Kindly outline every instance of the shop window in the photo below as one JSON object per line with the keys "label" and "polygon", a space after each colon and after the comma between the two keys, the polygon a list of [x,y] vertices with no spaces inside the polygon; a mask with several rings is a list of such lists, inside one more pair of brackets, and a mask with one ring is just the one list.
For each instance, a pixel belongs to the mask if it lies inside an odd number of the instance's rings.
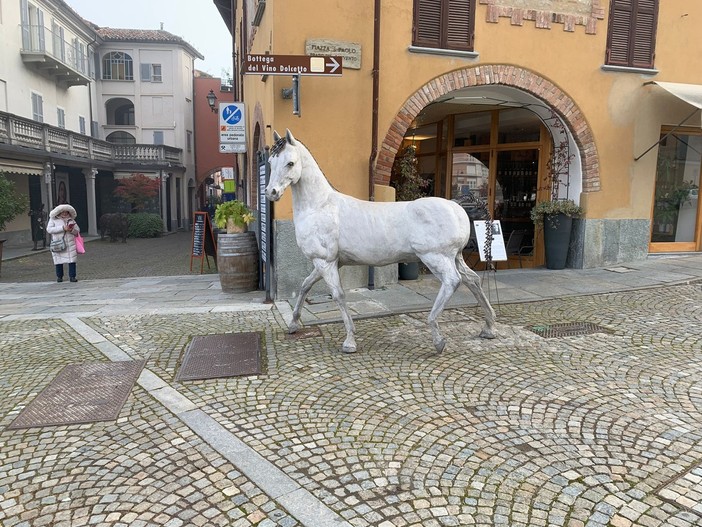
{"label": "shop window", "polygon": [[475,11],[475,4],[477,0],[414,0],[413,39],[413,45],[421,47],[437,48],[467,51],[473,51]]}
{"label": "shop window", "polygon": [[655,43],[658,9],[658,0],[611,0],[607,42],[606,65],[643,68],[651,69],[654,65]]}
{"label": "shop window", "polygon": [[454,127],[454,148],[459,147],[465,147],[483,145],[489,145],[490,141],[492,114],[489,112],[480,112],[480,113],[456,115]]}
{"label": "shop window", "polygon": [[[691,130],[688,132],[679,132],[663,134],[658,153],[655,192],[651,236],[651,243],[692,243],[696,240],[700,178],[702,167],[702,135]],[[677,248],[695,250],[694,246],[689,248],[683,247]]]}
{"label": "shop window", "polygon": [[530,110],[520,108],[516,109],[504,110],[499,113],[499,128],[498,143],[502,144],[513,143],[538,142],[540,138],[541,121],[535,113]]}

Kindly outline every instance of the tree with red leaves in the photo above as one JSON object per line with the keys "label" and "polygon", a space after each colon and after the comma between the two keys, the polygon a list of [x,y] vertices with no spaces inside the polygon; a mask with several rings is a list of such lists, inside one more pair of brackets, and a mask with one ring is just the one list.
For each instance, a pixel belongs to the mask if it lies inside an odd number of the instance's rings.
{"label": "tree with red leaves", "polygon": [[149,202],[158,195],[160,184],[159,180],[148,177],[142,173],[134,173],[131,177],[119,180],[118,185],[114,192],[115,195],[130,203],[132,208],[132,212],[137,212],[144,209]]}

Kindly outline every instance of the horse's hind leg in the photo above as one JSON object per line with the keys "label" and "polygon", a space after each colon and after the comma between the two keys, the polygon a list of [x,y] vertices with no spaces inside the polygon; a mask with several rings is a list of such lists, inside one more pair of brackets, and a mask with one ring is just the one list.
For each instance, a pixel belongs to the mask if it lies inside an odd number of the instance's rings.
{"label": "horse's hind leg", "polygon": [[480,333],[480,337],[492,339],[496,337],[495,330],[495,313],[480,284],[480,279],[478,275],[466,265],[460,253],[456,256],[456,266],[462,278],[463,282],[470,290],[483,310],[485,315],[485,326]]}
{"label": "horse's hind leg", "polygon": [[450,258],[441,254],[422,255],[421,260],[441,282],[442,284],[436,298],[432,309],[428,317],[428,323],[432,332],[433,343],[437,352],[441,353],[446,345],[446,339],[441,335],[438,323],[438,319],[446,305],[461,283],[461,279],[457,270],[454,264]]}
{"label": "horse's hind leg", "polygon": [[341,285],[338,269],[338,265],[337,261],[330,262],[316,258],[313,262],[317,270],[321,275],[330,289],[333,298],[336,302],[339,308],[345,327],[347,335],[342,347],[342,351],[346,353],[355,353],[357,348],[355,340],[355,326],[346,305],[345,298],[345,293]]}
{"label": "horse's hind leg", "polygon": [[300,292],[295,304],[292,316],[292,319],[288,326],[288,333],[294,333],[299,329],[300,325],[301,309],[308,294],[313,285],[322,278],[322,276],[318,269],[315,267],[310,275],[306,277],[301,286]]}

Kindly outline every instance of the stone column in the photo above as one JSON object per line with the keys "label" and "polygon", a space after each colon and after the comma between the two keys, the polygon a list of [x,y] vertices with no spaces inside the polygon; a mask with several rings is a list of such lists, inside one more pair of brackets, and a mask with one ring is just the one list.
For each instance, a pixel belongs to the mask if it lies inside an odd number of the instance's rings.
{"label": "stone column", "polygon": [[88,235],[93,236],[98,236],[98,230],[96,208],[96,196],[95,183],[98,170],[94,168],[88,169],[82,171],[85,178],[86,184],[88,215]]}
{"label": "stone column", "polygon": [[161,191],[160,189],[161,205],[161,216],[163,224],[163,229],[165,233],[167,230],[167,204],[166,199],[167,195],[166,188],[166,183],[168,178],[168,174],[163,174],[163,170],[160,173]]}

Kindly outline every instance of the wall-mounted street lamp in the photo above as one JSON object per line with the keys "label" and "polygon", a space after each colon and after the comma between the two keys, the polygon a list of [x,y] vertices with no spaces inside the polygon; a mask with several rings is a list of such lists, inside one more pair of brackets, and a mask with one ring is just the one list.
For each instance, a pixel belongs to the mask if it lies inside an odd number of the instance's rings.
{"label": "wall-mounted street lamp", "polygon": [[211,109],[212,112],[215,113],[218,111],[216,105],[217,97],[212,89],[211,89],[207,95],[206,97],[207,99],[208,104]]}

